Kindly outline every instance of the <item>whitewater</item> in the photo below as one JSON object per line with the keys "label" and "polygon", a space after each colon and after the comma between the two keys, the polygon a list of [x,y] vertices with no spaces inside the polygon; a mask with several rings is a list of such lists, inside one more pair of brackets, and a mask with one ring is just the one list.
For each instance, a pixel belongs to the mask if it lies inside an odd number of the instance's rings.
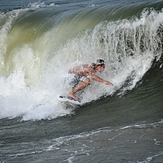
{"label": "whitewater", "polygon": [[[112,95],[125,84],[126,80],[129,80],[128,86],[124,87],[121,93],[134,88],[137,83],[151,66],[155,58],[158,59],[161,55],[161,51],[159,48],[161,41],[157,33],[162,22],[163,13],[152,10],[143,10],[139,18],[135,18],[112,21],[105,20],[98,23],[98,19],[92,22],[87,22],[88,18],[84,16],[89,12],[91,17],[95,18],[98,10],[105,13],[105,8],[89,9],[86,11],[70,11],[62,13],[53,14],[53,13],[37,19],[38,15],[42,13],[42,7],[49,7],[42,4],[39,6],[32,5],[28,8],[10,11],[5,14],[1,12],[1,22],[5,22],[1,27],[0,35],[1,41],[1,76],[0,80],[1,94],[1,109],[0,114],[1,118],[9,117],[13,118],[21,115],[25,119],[40,119],[53,118],[71,113],[71,111],[66,110],[57,99],[59,95],[67,93],[70,89],[64,81],[67,75],[69,69],[76,65],[84,63],[92,63],[99,58],[103,58],[106,62],[106,71],[101,76],[115,84],[113,87],[104,86],[100,83],[92,83],[90,87],[85,92],[82,98],[83,104],[90,102],[104,96]],[[27,25],[25,24],[32,19],[34,19],[33,23]],[[86,27],[95,25],[92,29],[85,29]],[[56,4],[51,4],[52,7],[57,8]]]}

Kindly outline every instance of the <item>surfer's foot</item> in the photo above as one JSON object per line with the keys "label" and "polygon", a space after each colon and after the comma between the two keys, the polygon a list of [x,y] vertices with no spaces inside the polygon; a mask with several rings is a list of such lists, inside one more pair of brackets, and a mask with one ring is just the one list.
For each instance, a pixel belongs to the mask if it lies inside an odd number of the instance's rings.
{"label": "surfer's foot", "polygon": [[68,96],[78,101],[78,99],[74,94],[70,93],[69,92]]}

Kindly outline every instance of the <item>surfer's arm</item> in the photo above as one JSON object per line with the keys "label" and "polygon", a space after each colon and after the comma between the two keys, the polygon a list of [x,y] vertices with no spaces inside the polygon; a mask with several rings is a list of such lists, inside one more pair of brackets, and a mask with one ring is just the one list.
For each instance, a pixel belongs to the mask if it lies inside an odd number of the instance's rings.
{"label": "surfer's arm", "polygon": [[114,85],[112,83],[103,79],[99,77],[93,73],[88,74],[90,75],[93,80],[103,83],[107,85]]}
{"label": "surfer's arm", "polygon": [[73,73],[73,70],[71,69],[67,72],[71,74]]}

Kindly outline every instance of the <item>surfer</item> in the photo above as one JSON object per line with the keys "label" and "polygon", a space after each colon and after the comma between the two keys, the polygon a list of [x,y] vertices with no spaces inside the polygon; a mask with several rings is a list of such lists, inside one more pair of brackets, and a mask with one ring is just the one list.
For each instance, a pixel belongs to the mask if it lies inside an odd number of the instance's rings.
{"label": "surfer", "polygon": [[78,66],[69,70],[70,75],[71,74],[74,74],[74,78],[73,83],[74,85],[71,91],[71,92],[68,93],[68,96],[76,100],[78,100],[78,99],[75,94],[76,92],[85,88],[90,84],[90,79],[100,82],[101,82],[107,85],[113,85],[112,83],[101,78],[94,74],[97,72],[100,72],[100,74],[103,70],[104,72],[105,66],[104,60],[100,59],[99,58],[96,62],[91,64],[92,65],[85,64]]}

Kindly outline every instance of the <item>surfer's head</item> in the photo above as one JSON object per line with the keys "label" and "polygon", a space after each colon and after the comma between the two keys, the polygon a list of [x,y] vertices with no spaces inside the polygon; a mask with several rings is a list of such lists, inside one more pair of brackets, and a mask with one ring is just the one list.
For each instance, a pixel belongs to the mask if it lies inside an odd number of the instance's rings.
{"label": "surfer's head", "polygon": [[105,64],[103,59],[99,59],[96,61],[96,65],[105,65]]}
{"label": "surfer's head", "polygon": [[93,62],[93,66],[96,71],[101,72],[105,69],[105,64],[103,59],[98,59],[94,64]]}

